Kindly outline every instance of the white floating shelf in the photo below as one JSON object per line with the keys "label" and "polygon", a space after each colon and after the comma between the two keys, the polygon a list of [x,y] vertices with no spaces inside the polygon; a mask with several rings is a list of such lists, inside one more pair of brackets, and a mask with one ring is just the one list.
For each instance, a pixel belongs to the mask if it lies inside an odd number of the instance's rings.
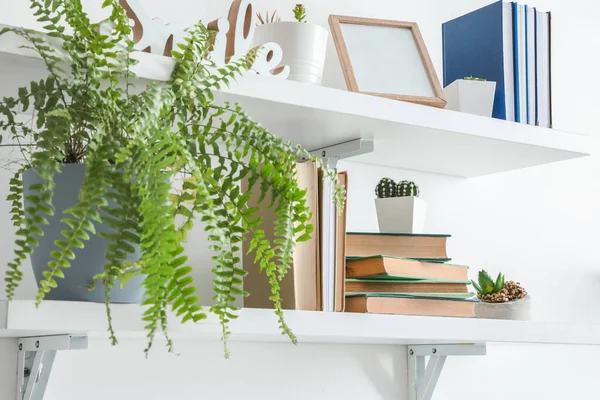
{"label": "white floating shelf", "polygon": [[[284,316],[300,342],[325,343],[385,344],[426,344],[495,342],[506,343],[589,345],[600,345],[600,326],[566,323],[450,318],[296,311],[287,311]],[[17,337],[59,334],[87,334],[91,337],[106,337],[107,322],[103,304],[72,302],[46,301],[36,310],[33,300],[27,301],[0,302],[0,337]],[[239,318],[231,323],[232,340],[275,342],[288,340],[279,331],[277,321],[271,310],[242,309]],[[142,339],[146,336],[141,319],[142,307],[137,305],[115,305],[111,308],[115,328],[120,338]],[[187,323],[182,325],[170,315],[169,327],[171,336],[179,339],[208,340],[220,338],[220,327],[217,320],[212,317],[198,324]]]}
{"label": "white floating shelf", "polygon": [[[252,118],[260,122],[274,134],[303,145],[307,150],[314,150],[360,138],[374,140],[374,152],[352,158],[353,161],[462,177],[476,177],[581,157],[589,155],[591,144],[589,136],[510,122],[323,87],[253,75],[248,75],[216,97],[222,101],[239,102]],[[29,73],[33,78],[44,75],[43,65],[29,50],[21,49],[22,39],[11,35],[4,35],[0,40],[0,76],[4,77],[0,87],[4,96],[7,89],[15,89],[25,82],[9,78]],[[139,78],[162,81],[167,80],[174,65],[173,59],[139,52],[140,63],[135,67]]]}

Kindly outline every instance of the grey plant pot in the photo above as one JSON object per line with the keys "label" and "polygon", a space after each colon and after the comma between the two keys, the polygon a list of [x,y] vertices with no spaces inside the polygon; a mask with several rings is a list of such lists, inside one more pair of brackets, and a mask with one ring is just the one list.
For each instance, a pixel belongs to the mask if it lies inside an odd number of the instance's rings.
{"label": "grey plant pot", "polygon": [[522,299],[503,303],[491,303],[481,302],[475,303],[475,313],[477,317],[487,319],[523,320],[531,320],[531,299],[529,294]]}
{"label": "grey plant pot", "polygon": [[[91,291],[87,288],[96,274],[102,273],[105,260],[104,256],[109,242],[97,235],[90,235],[90,240],[84,243],[85,247],[81,249],[73,249],[76,257],[71,261],[72,267],[64,270],[65,279],[56,279],[58,287],[53,289],[46,295],[45,299],[50,300],[100,302],[105,302],[104,288],[102,282],[96,281],[96,289]],[[43,271],[47,270],[51,251],[56,250],[55,240],[64,239],[60,232],[69,227],[60,221],[64,216],[63,212],[76,204],[86,169],[85,164],[65,164],[62,173],[54,175],[56,185],[54,193],[53,202],[56,211],[53,217],[47,217],[50,225],[40,226],[44,232],[44,236],[38,238],[39,244],[30,257],[35,277],[38,284],[43,278]],[[142,284],[144,276],[133,276],[122,289],[118,284],[111,290],[110,297],[112,303],[140,303],[143,298],[143,289]],[[31,193],[29,189],[30,185],[42,183],[42,178],[32,169],[23,172],[24,197]],[[109,226],[96,223],[97,233],[113,231]],[[139,254],[137,250],[135,254],[131,255],[130,261],[138,260]],[[31,205],[25,200],[26,209]]]}

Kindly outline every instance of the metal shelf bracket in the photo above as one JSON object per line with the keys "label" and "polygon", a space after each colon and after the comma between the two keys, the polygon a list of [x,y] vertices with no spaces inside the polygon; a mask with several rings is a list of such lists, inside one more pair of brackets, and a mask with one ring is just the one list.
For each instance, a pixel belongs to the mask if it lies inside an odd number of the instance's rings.
{"label": "metal shelf bracket", "polygon": [[51,336],[27,337],[18,339],[18,363],[17,400],[42,400],[43,398],[56,354],[60,350],[87,349],[88,345],[88,340],[87,336],[81,335],[55,335]]}
{"label": "metal shelf bracket", "polygon": [[[486,344],[449,344],[447,345],[419,345],[409,346],[407,355],[408,363],[408,400],[430,400],[432,396],[447,357],[448,356],[463,356],[486,355]],[[426,357],[429,357],[429,361],[426,365]]]}
{"label": "metal shelf bracket", "polygon": [[372,140],[358,139],[357,139],[331,146],[313,150],[310,152],[315,156],[323,158],[324,163],[331,168],[335,168],[339,160],[372,152],[374,151],[374,143]]}

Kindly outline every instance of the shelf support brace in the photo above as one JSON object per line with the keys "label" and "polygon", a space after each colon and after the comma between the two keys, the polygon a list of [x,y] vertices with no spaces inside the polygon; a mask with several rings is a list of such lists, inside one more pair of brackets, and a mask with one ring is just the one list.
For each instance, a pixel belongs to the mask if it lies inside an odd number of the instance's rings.
{"label": "shelf support brace", "polygon": [[62,350],[83,349],[87,349],[88,345],[88,340],[87,336],[81,335],[54,335],[51,336],[27,337],[18,339],[18,363],[17,400],[42,400],[44,395],[57,351]]}
{"label": "shelf support brace", "polygon": [[312,154],[323,159],[324,163],[331,168],[335,168],[339,160],[372,152],[374,149],[374,142],[370,140],[360,139],[357,139],[346,142],[310,151]]}
{"label": "shelf support brace", "polygon": [[[486,344],[461,344],[449,345],[416,345],[408,347],[408,400],[431,400],[435,388],[446,360],[447,356],[463,356],[486,355]],[[429,357],[429,361],[426,365],[426,357]]]}

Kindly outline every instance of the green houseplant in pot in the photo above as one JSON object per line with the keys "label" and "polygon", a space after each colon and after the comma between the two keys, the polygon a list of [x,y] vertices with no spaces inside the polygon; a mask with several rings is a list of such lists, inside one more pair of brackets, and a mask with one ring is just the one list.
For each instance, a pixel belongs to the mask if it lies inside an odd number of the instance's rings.
{"label": "green houseplant in pot", "polygon": [[[183,323],[205,319],[208,311],[197,305],[198,299],[184,251],[185,236],[199,219],[209,233],[207,247],[214,252],[213,280],[214,296],[210,310],[220,318],[224,343],[229,335],[228,324],[236,315],[235,298],[247,295],[242,288],[244,273],[238,255],[241,241],[247,240],[272,288],[272,300],[283,333],[296,340],[283,318],[278,286],[290,267],[295,242],[308,239],[313,228],[308,223],[310,211],[295,178],[296,160],[301,157],[321,163],[303,149],[274,136],[244,113],[238,104],[215,105],[212,92],[244,72],[253,60],[253,54],[217,70],[209,58],[213,34],[200,23],[189,29],[184,42],[171,52],[177,63],[169,81],[162,85],[142,83],[131,70],[135,63],[129,20],[117,0],[106,0],[102,5],[110,10],[110,18],[102,25],[91,23],[79,0],[31,0],[31,8],[46,30],[43,35],[26,29],[3,29],[0,34],[15,34],[25,38],[46,66],[48,77],[20,89],[15,97],[5,97],[0,103],[0,126],[4,139],[16,143],[22,155],[21,167],[10,182],[11,215],[18,234],[14,260],[8,264],[5,278],[7,298],[11,300],[22,277],[22,262],[30,255],[38,282],[37,304],[67,285],[66,296],[79,295],[94,288],[98,295],[90,299],[105,301],[111,340],[117,343],[110,316],[110,302],[114,295],[119,301],[143,301],[149,351],[158,330],[163,331],[170,351],[173,343],[168,339],[167,310],[172,309]],[[277,216],[276,240],[269,241],[258,227],[261,221],[247,204],[252,190],[274,194],[269,202]],[[17,117],[18,110],[34,109],[34,125],[20,123]],[[241,194],[238,182],[249,180],[249,191]],[[343,190],[336,187],[336,201],[343,201]],[[34,146],[18,145],[30,141]],[[335,172],[325,169],[333,179]],[[122,293],[132,286],[133,292]]]}
{"label": "green houseplant in pot", "polygon": [[328,31],[320,25],[306,22],[306,7],[302,4],[297,4],[292,11],[295,21],[282,21],[275,10],[270,16],[267,12],[265,18],[258,14],[258,24],[254,35],[253,46],[259,46],[268,42],[274,42],[280,45],[283,52],[282,64],[290,66],[290,74],[288,79],[300,82],[317,85],[321,84],[327,48],[328,36]]}
{"label": "green houseplant in pot", "polygon": [[499,273],[495,281],[492,278],[485,270],[481,270],[478,274],[478,281],[471,281],[477,292],[477,297],[480,301],[475,304],[475,313],[479,318],[498,319],[523,320],[530,319],[530,307],[531,309],[530,297],[525,289],[518,282],[510,281],[506,281],[503,274]]}
{"label": "green houseplant in pot", "polygon": [[427,205],[425,201],[419,198],[420,190],[417,184],[411,181],[402,181],[398,183],[387,177],[381,179],[375,187],[375,191],[376,197],[375,202],[379,228],[381,233],[423,233],[424,228]]}

